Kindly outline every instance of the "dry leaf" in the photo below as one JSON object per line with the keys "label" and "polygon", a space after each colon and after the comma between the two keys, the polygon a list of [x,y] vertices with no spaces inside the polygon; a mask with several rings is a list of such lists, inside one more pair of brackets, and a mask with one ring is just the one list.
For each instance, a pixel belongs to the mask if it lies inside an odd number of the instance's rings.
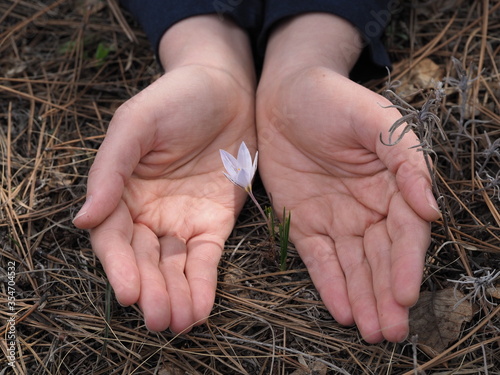
{"label": "dry leaf", "polygon": [[[308,366],[308,370],[300,369],[295,370],[294,372],[289,375],[326,375],[328,370],[328,367],[323,363],[319,361],[315,361],[315,362]],[[304,361],[302,356],[300,357],[299,358],[299,362],[304,365],[307,366]]]}
{"label": "dry leaf", "polygon": [[250,298],[249,291],[245,288],[241,288],[242,284],[241,280],[245,278],[245,276],[242,270],[233,266],[229,266],[227,272],[223,277],[224,283],[223,288],[228,292],[237,295],[241,298]]}
{"label": "dry leaf", "polygon": [[500,299],[500,284],[496,284],[498,285],[492,286],[486,289],[486,293],[491,297],[496,299]]}
{"label": "dry leaf", "polygon": [[403,97],[407,100],[411,100],[420,89],[430,88],[435,87],[436,83],[442,79],[443,75],[442,69],[430,59],[426,58],[421,61],[410,70],[409,74],[401,79],[401,84],[397,91]]}
{"label": "dry leaf", "polygon": [[106,5],[105,1],[99,0],[83,0],[78,3],[76,9],[79,14],[84,15],[88,14],[91,15],[100,12]]}
{"label": "dry leaf", "polygon": [[16,62],[14,67],[10,69],[5,73],[5,77],[10,78],[14,77],[25,71],[28,66],[26,62]]}
{"label": "dry leaf", "polygon": [[311,369],[311,371],[312,375],[326,375],[328,370],[328,367],[323,362],[317,361],[315,361]]}
{"label": "dry leaf", "polygon": [[418,335],[418,344],[425,346],[435,353],[440,353],[446,349],[450,343],[458,339],[461,331],[462,324],[471,320],[473,315],[473,309],[470,300],[465,300],[457,305],[457,302],[464,297],[463,293],[453,288],[449,288],[434,292],[421,292],[419,301],[410,311],[410,336]]}
{"label": "dry leaf", "polygon": [[415,66],[410,73],[410,80],[416,87],[423,88],[434,87],[436,82],[440,81],[443,75],[441,68],[430,59],[424,59]]}
{"label": "dry leaf", "polygon": [[158,371],[158,375],[182,375],[186,374],[186,372],[172,364],[168,364],[164,366]]}

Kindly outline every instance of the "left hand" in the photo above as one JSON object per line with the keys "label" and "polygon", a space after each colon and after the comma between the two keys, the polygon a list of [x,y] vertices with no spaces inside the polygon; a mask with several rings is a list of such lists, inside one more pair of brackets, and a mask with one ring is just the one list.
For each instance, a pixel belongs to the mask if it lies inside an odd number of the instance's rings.
{"label": "left hand", "polygon": [[400,143],[394,146],[385,146],[379,140],[380,133],[387,141],[388,129],[401,115],[393,108],[382,108],[391,104],[385,99],[328,68],[310,68],[285,76],[282,80],[262,78],[257,95],[257,118],[259,158],[259,170],[267,191],[272,194],[274,208],[279,214],[284,208],[292,213],[290,236],[307,268],[326,306],[336,320],[345,326],[356,323],[364,339],[373,343],[385,338],[391,341],[402,341],[408,333],[408,310],[418,299],[425,254],[430,241],[430,222],[440,217],[432,194],[429,175],[422,153],[409,148],[418,143],[414,133],[408,133]]}

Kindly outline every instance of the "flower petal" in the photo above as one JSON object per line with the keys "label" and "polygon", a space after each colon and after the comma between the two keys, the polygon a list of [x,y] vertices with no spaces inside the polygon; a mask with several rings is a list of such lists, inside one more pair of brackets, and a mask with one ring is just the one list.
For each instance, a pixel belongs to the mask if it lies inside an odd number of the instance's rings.
{"label": "flower petal", "polygon": [[257,169],[258,165],[258,151],[256,151],[255,157],[253,162],[252,169],[252,179]]}
{"label": "flower petal", "polygon": [[248,169],[252,167],[252,160],[251,155],[244,141],[241,144],[239,149],[237,158],[239,167],[242,169]]}
{"label": "flower petal", "polygon": [[236,184],[246,190],[252,183],[252,177],[249,172],[248,170],[244,169],[240,170],[236,177],[235,181]]}
{"label": "flower petal", "polygon": [[228,174],[224,172],[223,173],[227,179],[235,185],[240,186],[240,187],[242,186],[238,185],[236,181]]}
{"label": "flower petal", "polygon": [[238,169],[240,169],[238,161],[230,154],[226,151],[224,150],[218,150],[220,151],[220,155],[224,166],[228,174],[234,177],[235,177],[238,171]]}
{"label": "flower petal", "polygon": [[224,150],[219,150],[222,161],[226,171],[224,174],[231,182],[249,192],[251,191],[252,183],[257,168],[258,158],[258,152],[256,152],[255,158],[252,163],[251,155],[244,141],[239,147],[237,159],[234,158],[231,154]]}

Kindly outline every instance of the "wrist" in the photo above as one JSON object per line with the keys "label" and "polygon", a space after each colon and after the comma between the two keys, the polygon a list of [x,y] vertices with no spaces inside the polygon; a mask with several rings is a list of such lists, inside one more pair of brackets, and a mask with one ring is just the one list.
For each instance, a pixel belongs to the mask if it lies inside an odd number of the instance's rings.
{"label": "wrist", "polygon": [[255,85],[255,75],[251,50],[249,39],[246,33],[232,22],[228,20],[221,21],[216,15],[203,15],[188,18],[173,25],[162,37],[159,44],[159,57],[162,65],[166,72],[186,65],[198,65],[221,70],[230,74],[243,85]]}
{"label": "wrist", "polygon": [[361,54],[363,43],[361,35],[351,23],[335,15],[326,13],[308,13],[290,19],[277,26],[269,38],[264,69],[265,74],[267,69],[273,76],[278,70],[284,74],[296,72],[305,69],[320,66],[331,69],[343,75],[347,76]]}

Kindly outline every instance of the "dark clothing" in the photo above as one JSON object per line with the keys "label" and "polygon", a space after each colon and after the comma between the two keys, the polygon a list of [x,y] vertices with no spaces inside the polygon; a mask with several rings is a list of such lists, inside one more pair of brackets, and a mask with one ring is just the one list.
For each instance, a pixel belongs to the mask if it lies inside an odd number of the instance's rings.
{"label": "dark clothing", "polygon": [[310,12],[322,12],[335,14],[351,22],[359,31],[362,35],[366,46],[357,65],[352,71],[354,78],[364,79],[382,76],[386,73],[385,67],[390,65],[390,60],[381,40],[382,35],[390,17],[391,8],[396,5],[397,0],[224,0],[183,0],[179,1],[159,0],[121,0],[121,4],[136,18],[143,28],[155,51],[157,52],[159,42],[164,32],[175,23],[183,19],[193,16],[207,14],[217,14],[222,18],[229,17],[238,25],[249,33],[251,40],[257,67],[261,65],[265,51],[268,36],[273,27],[280,21],[288,17]]}

